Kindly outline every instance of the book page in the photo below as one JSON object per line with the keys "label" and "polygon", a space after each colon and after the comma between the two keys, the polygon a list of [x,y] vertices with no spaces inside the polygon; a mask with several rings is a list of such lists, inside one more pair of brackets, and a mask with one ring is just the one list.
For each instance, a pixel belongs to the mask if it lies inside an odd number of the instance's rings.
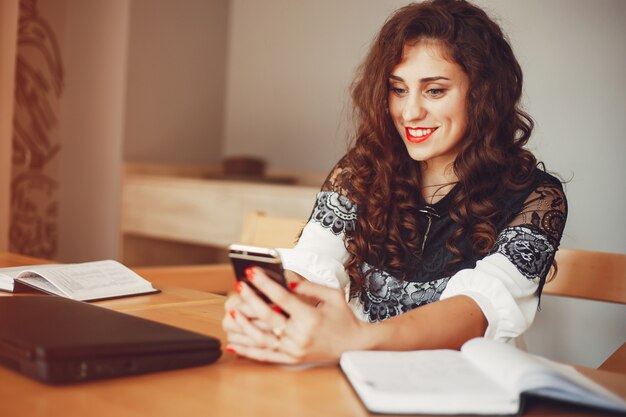
{"label": "book page", "polygon": [[0,273],[0,290],[12,292],[13,290],[13,278],[15,278],[10,275],[10,272],[7,274]]}
{"label": "book page", "polygon": [[70,295],[64,292],[57,288],[44,278],[38,275],[34,274],[28,277],[28,282],[32,285],[44,292],[65,297],[70,297]]}
{"label": "book page", "polygon": [[550,398],[588,405],[615,411],[626,412],[626,401],[577,371],[573,366],[557,363],[544,358],[536,358],[546,366],[542,373],[531,373],[522,377],[519,383],[520,390],[524,392]]}
{"label": "book page", "polygon": [[523,375],[534,372],[541,372],[543,365],[535,358],[511,345],[490,339],[480,338],[475,338],[465,343],[461,349],[465,357],[486,373],[495,381],[505,386],[508,390],[521,393],[519,382]]}
{"label": "book page", "polygon": [[430,395],[459,390],[465,391],[469,394],[489,390],[500,390],[493,381],[484,377],[480,371],[463,357],[458,351],[448,350],[425,350],[414,352],[376,352],[376,357],[371,357],[366,353],[353,359],[359,370],[360,377],[378,390],[392,392],[413,392],[417,391],[425,395]]}
{"label": "book page", "polygon": [[19,267],[12,267],[10,268],[4,268],[0,269],[0,290],[12,292],[13,290],[13,279],[24,269]]}
{"label": "book page", "polygon": [[617,411],[626,412],[626,401],[601,386],[578,372],[571,366],[557,363],[541,357],[516,349],[514,346],[488,339],[478,338],[468,342],[463,346],[462,350],[466,357],[495,379],[521,393],[526,393]]}
{"label": "book page", "polygon": [[[0,268],[0,290],[3,290],[11,292],[13,291],[13,281],[20,273],[29,268],[28,266],[19,266],[17,267],[12,267]],[[46,267],[55,266],[52,264],[47,264],[45,265],[40,265]]]}
{"label": "book page", "polygon": [[519,397],[516,392],[507,391],[484,374],[474,365],[465,359],[460,352],[451,350],[422,350],[424,351],[402,352],[361,351],[343,353],[340,363],[342,368],[369,409],[384,412],[457,413],[514,413],[518,410]]}
{"label": "book page", "polygon": [[33,267],[19,274],[19,279],[32,284],[36,286],[41,283],[40,279],[43,277],[59,290],[71,297],[80,300],[111,297],[149,291],[153,289],[152,285],[131,270],[116,261],[106,260],[79,264],[59,265],[53,265],[49,267]]}

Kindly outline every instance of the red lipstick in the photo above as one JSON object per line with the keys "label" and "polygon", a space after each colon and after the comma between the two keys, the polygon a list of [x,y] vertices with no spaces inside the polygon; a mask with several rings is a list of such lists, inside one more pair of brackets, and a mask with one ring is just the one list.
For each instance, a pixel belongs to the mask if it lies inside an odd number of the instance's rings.
{"label": "red lipstick", "polygon": [[414,143],[421,143],[429,139],[432,134],[438,129],[436,128],[427,128],[417,127],[413,128],[405,127],[406,137],[409,142]]}

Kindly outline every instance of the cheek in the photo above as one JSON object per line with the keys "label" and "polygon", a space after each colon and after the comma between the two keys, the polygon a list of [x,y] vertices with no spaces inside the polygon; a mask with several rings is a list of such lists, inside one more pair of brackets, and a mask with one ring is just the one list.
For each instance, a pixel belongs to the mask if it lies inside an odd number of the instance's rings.
{"label": "cheek", "polygon": [[467,128],[468,122],[467,109],[464,103],[460,105],[459,105],[457,113],[457,123],[458,127],[462,132],[464,135]]}
{"label": "cheek", "polygon": [[447,108],[441,110],[445,113],[445,117],[451,124],[453,129],[458,130],[465,131],[467,124],[467,116],[466,107],[464,102],[456,102],[450,104]]}
{"label": "cheek", "polygon": [[388,99],[388,110],[390,115],[394,122],[396,122],[398,118],[401,114],[402,112],[401,105],[396,96],[390,95]]}

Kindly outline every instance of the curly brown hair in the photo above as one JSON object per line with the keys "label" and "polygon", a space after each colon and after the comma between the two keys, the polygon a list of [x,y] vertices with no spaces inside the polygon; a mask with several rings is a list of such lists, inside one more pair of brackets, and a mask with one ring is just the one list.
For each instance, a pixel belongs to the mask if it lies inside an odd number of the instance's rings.
{"label": "curly brown hair", "polygon": [[385,269],[395,273],[398,278],[406,279],[406,262],[403,247],[420,256],[422,238],[417,217],[419,206],[417,192],[421,184],[419,163],[410,158],[388,112],[389,78],[393,69],[401,62],[404,46],[423,39],[435,41],[442,46],[447,58],[461,66],[469,78],[469,89],[467,94],[468,126],[453,167],[460,184],[460,191],[455,195],[451,208],[451,217],[458,226],[446,244],[454,256],[452,263],[462,261],[465,256],[456,245],[464,233],[470,234],[474,254],[487,254],[494,246],[497,235],[495,220],[498,214],[498,199],[507,190],[518,190],[528,186],[534,179],[537,163],[533,154],[523,148],[530,136],[534,125],[532,119],[520,109],[519,103],[522,92],[522,72],[510,46],[498,25],[481,9],[463,0],[434,0],[406,6],[396,11],[385,23],[358,71],[352,87],[356,133],[353,144],[342,162],[350,178],[352,198],[359,208],[358,221],[346,244],[350,257],[346,267],[353,284],[350,291],[355,294],[362,286],[361,265],[366,261],[377,269]]}

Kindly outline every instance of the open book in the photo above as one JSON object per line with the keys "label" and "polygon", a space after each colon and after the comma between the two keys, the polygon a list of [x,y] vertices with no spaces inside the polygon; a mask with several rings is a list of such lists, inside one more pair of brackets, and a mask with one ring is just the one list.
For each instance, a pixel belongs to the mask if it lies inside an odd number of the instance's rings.
{"label": "open book", "polygon": [[510,345],[483,338],[477,338],[466,342],[460,351],[448,350],[430,350],[403,352],[375,351],[355,351],[345,352],[340,359],[341,368],[368,410],[377,413],[422,414],[516,414],[521,412],[524,395],[535,395],[615,411],[626,412],[626,401],[576,371],[573,367],[556,363],[519,350]]}
{"label": "open book", "polygon": [[4,268],[0,268],[0,290],[11,292],[42,292],[83,301],[88,301],[158,292],[151,283],[120,263],[112,260],[104,260],[74,264],[51,264]]}

